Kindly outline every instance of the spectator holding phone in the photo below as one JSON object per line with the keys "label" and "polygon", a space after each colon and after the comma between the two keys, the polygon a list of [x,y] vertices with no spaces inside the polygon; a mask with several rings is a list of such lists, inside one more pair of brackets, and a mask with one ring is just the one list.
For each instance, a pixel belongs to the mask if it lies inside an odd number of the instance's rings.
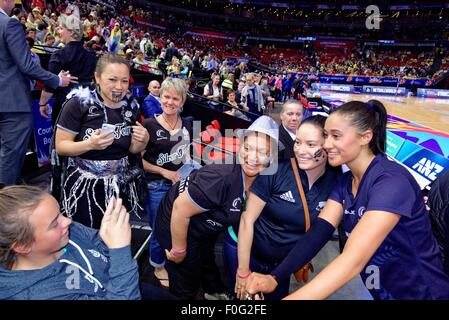
{"label": "spectator holding phone", "polygon": [[149,139],[149,135],[146,129],[139,123],[138,104],[128,93],[129,85],[129,65],[123,58],[113,54],[104,54],[97,63],[95,74],[96,88],[92,90],[85,88],[79,88],[72,91],[64,105],[56,130],[55,145],[58,154],[69,157],[67,170],[62,193],[62,208],[64,214],[89,227],[99,228],[108,198],[119,195],[123,199],[128,211],[136,213],[139,208],[139,200],[135,182],[130,179],[129,154],[139,154],[144,150]]}

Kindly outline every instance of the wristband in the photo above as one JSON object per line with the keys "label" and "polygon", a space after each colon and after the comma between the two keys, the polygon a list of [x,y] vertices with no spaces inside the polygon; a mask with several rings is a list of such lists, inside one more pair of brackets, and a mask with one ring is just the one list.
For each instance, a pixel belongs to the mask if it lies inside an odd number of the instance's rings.
{"label": "wristband", "polygon": [[49,105],[47,104],[49,103],[44,104],[40,104],[39,102],[39,106],[42,107]]}
{"label": "wristband", "polygon": [[180,255],[186,253],[186,248],[182,249],[180,249],[175,247],[171,247],[173,248],[169,251],[175,255]]}
{"label": "wristband", "polygon": [[244,279],[248,278],[251,274],[251,270],[250,269],[248,273],[243,275],[241,274],[237,271],[237,276],[242,279]]}

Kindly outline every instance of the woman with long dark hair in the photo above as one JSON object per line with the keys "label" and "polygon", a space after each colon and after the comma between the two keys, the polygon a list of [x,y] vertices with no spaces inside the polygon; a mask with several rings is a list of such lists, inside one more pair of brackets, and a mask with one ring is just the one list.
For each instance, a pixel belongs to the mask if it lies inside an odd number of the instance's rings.
{"label": "woman with long dark hair", "polygon": [[387,158],[385,154],[387,114],[384,106],[379,101],[373,100],[366,103],[356,101],[348,102],[332,112],[325,124],[326,141],[324,146],[331,166],[346,164],[350,170],[339,179],[317,221],[306,235],[294,248],[280,266],[270,275],[251,274],[246,287],[250,294],[258,291],[269,292],[275,288],[278,281],[310,260],[325,244],[341,221],[347,238],[343,252],[309,283],[286,298],[289,299],[324,299],[337,290],[358,274],[373,297],[380,300],[395,299],[449,299],[449,279],[443,270],[440,252],[431,228],[430,218],[426,211],[423,196],[417,183],[409,172],[401,165]]}

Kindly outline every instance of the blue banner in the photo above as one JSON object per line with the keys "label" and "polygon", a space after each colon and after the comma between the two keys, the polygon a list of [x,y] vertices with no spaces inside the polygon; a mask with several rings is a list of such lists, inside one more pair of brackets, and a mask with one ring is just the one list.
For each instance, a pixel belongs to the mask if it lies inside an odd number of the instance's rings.
{"label": "blue banner", "polygon": [[320,74],[316,75],[312,74],[300,73],[301,76],[305,76],[312,80],[317,80],[323,83],[342,83],[358,85],[380,85],[397,86],[399,81],[399,85],[403,86],[418,87],[428,87],[433,85],[435,83],[433,81],[426,79],[401,79],[390,77],[372,77],[356,76],[334,75],[330,75]]}
{"label": "blue banner", "polygon": [[401,95],[403,96],[407,94],[407,92],[406,88],[402,87],[392,87],[372,86],[363,86],[363,92],[365,93],[372,94],[376,94],[397,95]]}
{"label": "blue banner", "polygon": [[319,91],[323,90],[324,91],[333,91],[340,92],[353,93],[354,91],[354,87],[353,85],[339,84],[319,83],[315,82],[311,86],[313,90]]}
{"label": "blue banner", "polygon": [[[35,143],[36,147],[36,152],[39,166],[43,166],[50,163],[49,155],[50,151],[49,149],[53,133],[51,114],[49,109],[49,113],[48,118],[43,118],[39,111],[39,100],[33,100],[32,103],[33,118],[34,130]],[[48,103],[52,106],[54,101],[52,98]]]}
{"label": "blue banner", "polygon": [[449,90],[432,89],[420,88],[417,91],[417,93],[418,97],[433,98],[448,98],[449,100]]}
{"label": "blue banner", "polygon": [[430,183],[446,170],[449,169],[449,160],[410,141],[406,140],[394,158],[408,168],[414,175],[421,187]]}
{"label": "blue banner", "polygon": [[134,97],[139,98],[143,96],[144,96],[145,92],[145,86],[142,84],[135,84],[131,86],[131,90],[134,96]]}

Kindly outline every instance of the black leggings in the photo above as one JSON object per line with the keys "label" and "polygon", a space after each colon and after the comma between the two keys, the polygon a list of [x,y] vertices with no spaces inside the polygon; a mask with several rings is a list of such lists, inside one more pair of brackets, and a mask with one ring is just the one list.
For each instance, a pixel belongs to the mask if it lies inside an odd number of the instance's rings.
{"label": "black leggings", "polygon": [[[167,260],[165,266],[169,275],[170,293],[181,299],[186,299],[191,300],[195,299],[201,286],[206,293],[221,293],[225,291],[225,287],[221,279],[220,273],[215,261],[215,256],[214,249],[218,235],[203,235],[200,237],[194,237],[189,230],[187,241],[187,253],[185,259],[179,265]],[[171,234],[168,227],[162,224],[161,219],[157,217],[156,220],[155,230],[157,238],[162,248],[169,250],[171,249]]]}

